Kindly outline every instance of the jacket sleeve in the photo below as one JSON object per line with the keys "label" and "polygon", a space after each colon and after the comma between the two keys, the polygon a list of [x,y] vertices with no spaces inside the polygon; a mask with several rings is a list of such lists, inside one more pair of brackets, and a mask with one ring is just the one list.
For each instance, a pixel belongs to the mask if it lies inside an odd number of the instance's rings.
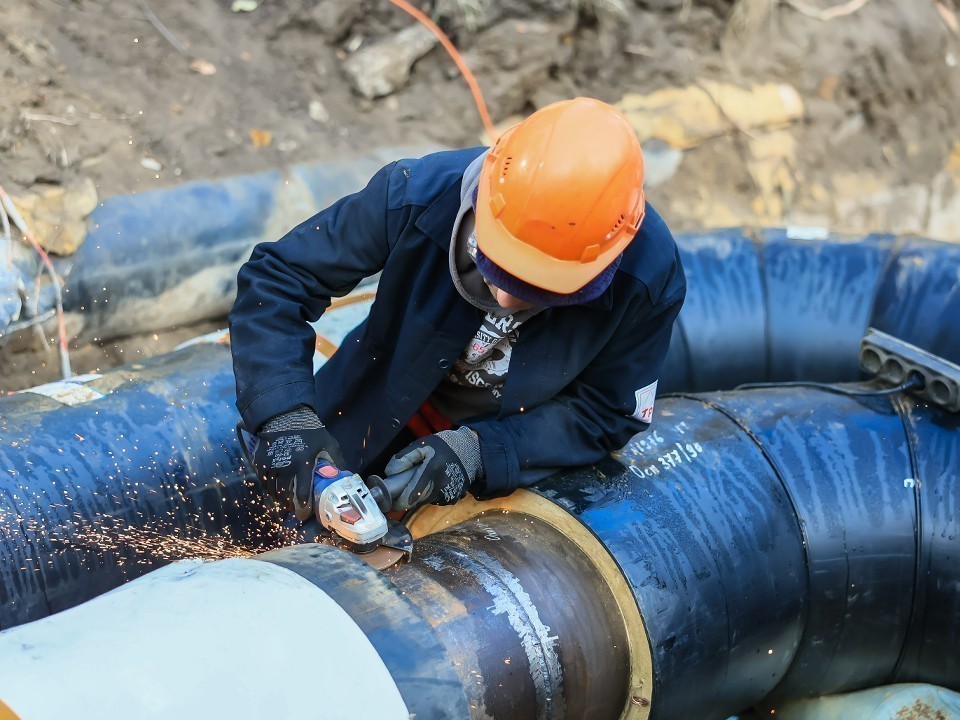
{"label": "jacket sleeve", "polygon": [[673,325],[682,305],[684,295],[682,291],[658,305],[623,321],[612,338],[586,369],[558,395],[533,409],[499,419],[468,423],[479,435],[485,477],[470,489],[477,497],[484,498],[508,494],[522,485],[521,471],[594,464],[610,452],[621,448],[637,433],[650,426],[639,418],[642,403],[639,391],[656,382],[669,345]]}
{"label": "jacket sleeve", "polygon": [[399,211],[388,212],[393,163],[380,170],[362,191],[346,197],[299,225],[278,241],[258,244],[239,272],[237,298],[228,319],[237,389],[237,406],[246,425],[255,432],[267,419],[302,404],[316,408],[313,362],[316,335],[308,322],[318,320],[333,298],[347,294],[364,278],[382,269],[397,235],[391,226]]}

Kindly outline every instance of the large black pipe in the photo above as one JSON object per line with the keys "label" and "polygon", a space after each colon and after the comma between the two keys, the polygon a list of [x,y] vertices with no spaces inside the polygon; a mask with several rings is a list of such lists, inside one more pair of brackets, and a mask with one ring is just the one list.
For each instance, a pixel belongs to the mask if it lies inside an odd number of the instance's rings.
{"label": "large black pipe", "polygon": [[874,327],[960,365],[960,246],[931,240],[880,235],[807,238],[798,231],[733,229],[682,235],[677,238],[688,282],[688,295],[678,321],[660,385],[660,392],[725,390],[746,382],[804,380],[840,382],[858,380],[858,345],[868,326]]}
{"label": "large black pipe", "polygon": [[659,425],[645,438],[638,438],[620,455],[621,471],[613,463],[545,483],[538,490],[562,503],[585,522],[611,550],[632,583],[650,636],[655,672],[654,717],[723,717],[768,695],[788,697],[835,692],[911,679],[960,688],[960,563],[956,562],[960,545],[960,481],[960,420],[903,398],[852,398],[811,389],[786,388],[664,400]]}
{"label": "large black pipe", "polygon": [[[0,630],[71,607],[152,569],[170,557],[157,557],[156,544],[166,535],[189,538],[220,534],[245,543],[254,532],[265,534],[264,543],[269,547],[271,527],[263,521],[264,505],[254,484],[245,477],[234,439],[234,387],[228,346],[211,344],[187,348],[137,365],[130,365],[88,381],[42,388],[46,393],[60,389],[60,400],[35,392],[16,393],[0,400],[0,467],[5,475],[0,488]],[[105,540],[128,537],[130,542],[113,542],[109,548],[100,548],[99,532]]]}
{"label": "large black pipe", "polygon": [[[740,229],[680,236],[679,242],[689,280],[689,293],[664,370],[662,390],[713,389],[746,381],[802,378],[826,380],[851,379],[857,377],[856,348],[868,322],[954,361],[960,357],[960,332],[956,332],[960,309],[960,247],[932,241],[875,236],[859,239],[832,236],[821,240],[799,240],[784,231],[768,230],[754,236]],[[123,370],[120,381],[97,380],[92,383],[112,382],[109,414],[121,419],[135,412],[141,403],[136,391],[141,374],[146,379],[163,377],[160,395],[182,395],[203,405],[203,412],[193,413],[188,403],[180,417],[169,401],[149,419],[166,416],[196,429],[191,437],[155,431],[152,424],[136,419],[126,430],[104,422],[101,401],[69,407],[36,395],[19,394],[0,399],[0,459],[13,482],[6,489],[5,517],[29,519],[22,533],[18,524],[6,524],[3,554],[12,560],[4,564],[9,601],[35,609],[0,614],[0,627],[40,616],[50,608],[16,596],[64,584],[66,596],[82,600],[127,576],[109,568],[106,583],[82,590],[92,579],[78,573],[59,573],[49,582],[39,583],[39,571],[13,559],[29,557],[34,565],[48,567],[63,561],[49,544],[32,539],[63,523],[67,515],[56,499],[66,497],[57,490],[51,502],[58,514],[40,502],[35,509],[18,507],[31,495],[44,492],[69,477],[72,510],[88,518],[102,511],[96,484],[113,475],[121,482],[165,494],[163,487],[177,472],[163,469],[183,467],[185,458],[192,455],[216,468],[206,503],[225,525],[238,526],[233,504],[216,493],[244,494],[232,484],[242,482],[233,437],[232,377],[225,347],[190,351],[206,357],[194,372],[189,358],[176,353],[155,368],[155,360]],[[110,454],[136,436],[151,447],[151,460],[127,465],[119,477]],[[120,491],[112,492],[123,504],[112,508],[134,521],[155,516],[148,499]],[[69,428],[76,423],[93,429],[79,440]],[[17,494],[13,488],[29,478],[27,489]],[[44,447],[45,456],[35,457],[32,447]],[[97,441],[102,444],[96,453],[86,451]],[[54,516],[37,521],[35,515]]]}
{"label": "large black pipe", "polygon": [[[489,502],[426,507],[410,523],[419,538],[414,560],[379,574],[354,555],[319,545],[280,549],[255,558],[295,571],[342,608],[303,619],[322,626],[344,610],[375,649],[410,713],[424,720],[539,718],[543,720],[683,719],[718,720],[763,700],[775,711],[780,699],[903,681],[933,682],[960,689],[957,562],[960,492],[955,470],[960,459],[960,420],[904,396],[854,398],[817,389],[768,389],[664,399],[657,432],[634,440],[620,455],[594,467],[560,474],[527,491]],[[21,629],[0,655],[3,667],[17,667],[16,655],[50,632]],[[210,647],[239,628],[220,621],[208,627],[176,629]],[[63,652],[42,643],[28,653],[37,673]],[[287,647],[272,641],[257,658],[261,663],[283,663]],[[317,647],[319,672],[332,673],[337,647]],[[150,662],[156,633],[143,633],[145,661]],[[103,651],[98,633],[85,629],[89,650]],[[283,617],[283,606],[269,603],[261,611]]]}
{"label": "large black pipe", "polygon": [[285,548],[256,557],[298,572],[332,597],[364,631],[387,666],[412,714],[425,720],[444,718],[602,719],[618,717],[631,698],[633,683],[629,632],[614,593],[626,587],[621,577],[609,583],[597,559],[605,552],[584,527],[563,513],[551,513],[548,506],[542,518],[524,511],[486,513],[419,541],[413,560],[380,575],[363,564],[320,547]]}
{"label": "large black pipe", "polygon": [[[771,692],[788,694],[848,688],[892,678],[956,682],[958,647],[956,628],[957,425],[954,419],[899,397],[896,413],[887,404],[787,389],[660,402],[657,423],[620,456],[632,469],[606,465],[563,473],[539,490],[581,518],[616,557],[632,585],[648,626],[656,680],[652,706],[660,718],[737,709]],[[92,559],[58,545],[50,530],[117,516],[135,524],[163,516],[182,530],[198,519],[207,528],[250,528],[252,511],[233,435],[233,383],[227,348],[208,344],[107,375],[89,384],[104,396],[72,407],[24,394],[0,400],[4,467],[15,481],[3,487],[5,525],[2,628],[81,601],[148,568]],[[681,241],[692,290],[667,370],[697,388],[779,376],[771,338],[793,338],[794,372],[808,378],[833,358],[851,368],[860,325],[869,321],[956,361],[956,317],[945,314],[960,302],[949,279],[960,266],[960,247],[917,241],[894,244],[884,256],[883,239],[808,245],[781,236],[782,254],[881,257],[875,264],[849,262],[850,272],[830,274],[836,263],[796,263],[795,295],[772,293],[776,252],[746,240],[711,234]],[[805,316],[814,268],[826,275],[818,312]],[[831,295],[848,287],[873,287],[844,301]],[[854,307],[848,320],[838,309],[869,299],[870,311]],[[703,452],[686,448],[691,427]],[[872,614],[890,621],[878,633]],[[791,307],[798,320],[781,329]],[[903,319],[892,312],[902,296]],[[865,282],[876,266],[875,286]]]}
{"label": "large black pipe", "polygon": [[[532,489],[581,521],[613,557],[631,587],[650,644],[650,718],[721,719],[764,700],[775,710],[780,699],[839,692],[897,682],[928,682],[960,690],[960,478],[960,419],[903,397],[854,398],[815,389],[783,388],[663,399],[658,426],[603,464],[554,476]],[[502,507],[515,510],[509,499],[451,509],[430,507],[412,522],[419,533]],[[400,569],[393,582],[408,590]],[[569,717],[617,717],[612,713]]]}
{"label": "large black pipe", "polygon": [[471,706],[483,707],[491,718],[616,718],[627,703],[630,690],[630,658],[627,633],[612,593],[590,558],[557,529],[524,513],[491,514],[418,541],[414,562],[388,574],[394,585],[419,608],[453,658]]}

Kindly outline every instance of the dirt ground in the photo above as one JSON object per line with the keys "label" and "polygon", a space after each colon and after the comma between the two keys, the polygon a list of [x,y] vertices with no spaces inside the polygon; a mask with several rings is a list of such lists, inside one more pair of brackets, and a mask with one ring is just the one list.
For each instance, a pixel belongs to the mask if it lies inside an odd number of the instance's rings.
{"label": "dirt ground", "polygon": [[[689,99],[706,91],[721,110],[723,126],[681,143],[658,130],[648,136],[649,197],[675,230],[735,224],[819,224],[839,230],[917,232],[949,239],[960,239],[960,37],[954,0],[859,0],[516,0],[435,0],[419,3],[463,49],[498,123],[558,99],[583,94],[626,105],[629,97],[658,102],[665,117],[702,114]],[[385,0],[282,0],[194,2],[179,0],[10,0],[0,5],[0,184],[14,196],[91,179],[100,198],[175,184],[186,180],[251,172],[288,164],[344,157],[371,146],[427,143],[455,146],[478,144],[483,129],[465,84],[442,49],[408,32],[414,21]],[[714,82],[750,90],[771,82],[796,91],[803,109],[796,117],[777,121],[743,121],[717,98]],[[182,329],[75,352],[75,371],[84,372],[167,349],[193,331]],[[0,350],[1,390],[8,391],[57,376],[41,353],[16,353]],[[355,69],[378,46],[391,58],[391,90],[374,99]]]}

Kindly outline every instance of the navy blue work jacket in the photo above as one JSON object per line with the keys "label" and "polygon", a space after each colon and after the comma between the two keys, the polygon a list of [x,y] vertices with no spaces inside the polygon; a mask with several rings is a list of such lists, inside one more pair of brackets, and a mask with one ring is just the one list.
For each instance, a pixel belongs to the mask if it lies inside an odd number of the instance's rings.
{"label": "navy blue work jacket", "polygon": [[[397,161],[381,169],[362,191],[346,197],[298,226],[277,242],[259,244],[238,274],[238,297],[229,318],[239,409],[247,427],[258,428],[272,417],[304,403],[314,409],[340,444],[349,467],[363,475],[440,382],[481,325],[483,313],[460,296],[450,277],[448,254],[464,169],[484,148],[474,148]],[[578,306],[547,309],[525,323],[515,344],[498,415],[464,422],[478,433],[486,477],[473,492],[483,497],[509,493],[541,469],[592,464],[648,426],[638,419],[639,390],[656,382],[686,286],[675,242],[659,215],[648,205],[641,229],[628,248],[609,288],[597,300]],[[319,318],[334,297],[344,296],[365,277],[383,270],[368,319],[351,332],[331,359],[314,376],[311,369],[316,336],[307,322]]]}

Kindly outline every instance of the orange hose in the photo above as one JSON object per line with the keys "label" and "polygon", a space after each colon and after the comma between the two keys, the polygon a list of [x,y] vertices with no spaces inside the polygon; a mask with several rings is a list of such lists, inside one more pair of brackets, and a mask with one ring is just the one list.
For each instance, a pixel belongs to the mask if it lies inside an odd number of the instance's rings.
{"label": "orange hose", "polygon": [[472,72],[457,49],[447,35],[428,17],[421,11],[414,7],[406,0],[388,0],[393,4],[406,12],[420,22],[434,34],[450,56],[462,74],[469,88],[485,129],[491,140],[491,144],[496,138],[497,134],[489,114],[481,91]]}
{"label": "orange hose", "polygon": [[15,713],[0,699],[0,720],[21,720],[20,716]]}
{"label": "orange hose", "polygon": [[349,305],[363,302],[372,301],[376,296],[376,291],[367,291],[344,296],[333,299],[328,310],[332,310]]}
{"label": "orange hose", "polygon": [[315,350],[319,352],[327,358],[331,358],[338,348],[338,346],[321,334],[317,333],[316,337]]}
{"label": "orange hose", "polygon": [[[330,311],[346,306],[354,304],[373,300],[376,296],[376,291],[366,291],[333,299],[328,309]],[[338,349],[337,345],[318,332],[314,349],[329,359]]]}

